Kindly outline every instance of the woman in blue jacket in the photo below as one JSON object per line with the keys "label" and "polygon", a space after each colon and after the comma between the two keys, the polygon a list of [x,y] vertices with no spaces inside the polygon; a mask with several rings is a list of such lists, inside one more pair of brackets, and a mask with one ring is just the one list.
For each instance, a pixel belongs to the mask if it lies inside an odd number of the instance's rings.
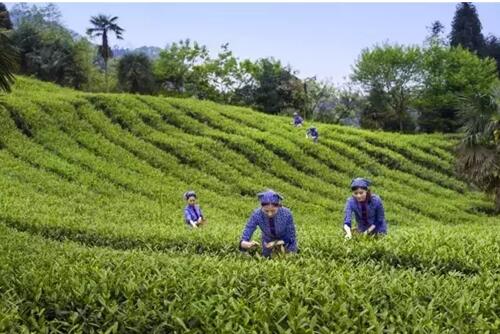
{"label": "woman in blue jacket", "polygon": [[385,235],[387,232],[387,223],[386,225],[383,203],[380,197],[374,194],[369,190],[370,182],[369,180],[362,178],[357,178],[352,180],[351,184],[352,196],[348,198],[345,208],[344,224],[345,238],[348,239],[352,238],[352,226],[351,222],[353,213],[354,213],[357,224],[356,232],[373,235]]}
{"label": "woman in blue jacket", "polygon": [[205,219],[203,214],[199,205],[196,204],[197,198],[197,194],[193,191],[189,191],[184,194],[184,199],[186,200],[187,204],[184,210],[184,218],[185,222],[189,227],[196,228],[201,225],[205,223]]}
{"label": "woman in blue jacket", "polygon": [[262,233],[262,252],[265,257],[270,257],[273,249],[276,245],[283,245],[285,251],[294,253],[298,251],[295,226],[291,211],[281,205],[282,196],[273,190],[269,190],[258,194],[258,198],[260,202],[260,207],[254,210],[244,229],[240,242],[240,249],[245,250],[253,248],[260,244],[255,241],[250,241],[255,230],[258,226]]}

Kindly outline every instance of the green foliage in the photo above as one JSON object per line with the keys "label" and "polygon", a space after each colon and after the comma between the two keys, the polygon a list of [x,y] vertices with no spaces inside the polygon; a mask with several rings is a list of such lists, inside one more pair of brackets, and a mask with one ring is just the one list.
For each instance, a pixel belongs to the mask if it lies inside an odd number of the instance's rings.
{"label": "green foliage", "polygon": [[497,37],[493,35],[489,35],[486,39],[485,42],[484,55],[491,58],[495,60],[497,67],[497,72],[499,79],[500,77],[500,41]]}
{"label": "green foliage", "polygon": [[423,78],[423,88],[415,105],[420,109],[420,116],[418,122],[421,130],[428,132],[438,131],[443,132],[456,132],[463,124],[458,116],[459,96],[469,97],[475,94],[485,94],[489,92],[497,79],[495,62],[490,59],[482,59],[461,47],[451,48],[433,42],[429,47],[425,49],[422,56]]}
{"label": "green foliage", "polygon": [[9,30],[13,28],[9,13],[5,5],[6,4],[0,3],[0,30],[3,29]]}
{"label": "green foliage", "polygon": [[[0,96],[0,317],[0,332],[128,332],[151,333],[176,332],[204,333],[209,332],[296,332],[313,333],[346,332],[496,332],[500,325],[498,304],[500,265],[498,218],[488,215],[493,208],[485,194],[471,190],[453,175],[455,137],[440,135],[408,135],[373,132],[336,125],[316,124],[322,136],[316,145],[304,138],[303,131],[289,125],[289,117],[271,116],[247,109],[197,100],[122,94],[94,94],[78,92],[19,76],[11,94]],[[285,194],[285,205],[293,210],[301,252],[295,256],[266,260],[258,256],[241,256],[236,245],[249,214],[257,206],[255,193],[269,186]],[[374,180],[374,191],[383,197],[390,231],[386,238],[342,240],[342,213],[352,177],[362,175]],[[195,189],[209,222],[205,229],[187,230],[182,221],[183,193],[187,189]]]}
{"label": "green foliage", "polygon": [[143,54],[127,54],[118,61],[118,81],[121,87],[125,92],[146,94],[151,93],[155,90],[154,83],[154,79],[152,69],[152,65],[148,57]]}
{"label": "green foliage", "polygon": [[[375,46],[372,50],[367,49],[363,50],[354,67],[352,79],[362,85],[367,92],[376,92],[384,95],[385,103],[383,103],[384,109],[378,112],[384,116],[384,123],[383,128],[386,129],[385,123],[385,119],[396,118],[400,131],[405,130],[405,122],[408,118],[408,112],[419,86],[420,80],[421,68],[420,64],[421,52],[420,48],[411,46],[409,47],[397,45],[390,45],[386,44],[381,46]],[[370,103],[374,106],[373,102]]]}
{"label": "green foliage", "polygon": [[5,91],[10,92],[11,84],[15,82],[14,72],[17,67],[18,54],[11,40],[7,35],[7,32],[0,28],[0,91]]}
{"label": "green foliage", "polygon": [[459,45],[468,50],[475,53],[480,54],[484,46],[484,37],[481,32],[482,26],[475,7],[472,3],[467,2],[463,2],[458,4],[457,3],[455,15],[452,22],[452,30],[449,37],[451,46],[459,46]]}
{"label": "green foliage", "polygon": [[179,41],[179,43],[173,43],[160,53],[159,58],[155,63],[154,68],[154,72],[157,79],[162,88],[170,95],[183,95],[200,97],[207,93],[202,90],[207,87],[208,83],[207,73],[204,68],[205,62],[210,58],[206,46],[200,45],[196,42],[192,42],[188,39]]}
{"label": "green foliage", "polygon": [[495,195],[496,211],[500,213],[500,142],[498,139],[498,133],[500,126],[500,92],[498,86],[491,94],[485,95],[477,94],[467,98],[462,98],[460,110],[460,116],[464,124],[463,130],[464,134],[463,138],[458,149],[458,155],[457,166],[460,173],[467,179],[482,189]]}
{"label": "green foliage", "polygon": [[57,11],[54,15],[52,6],[39,8],[34,5],[31,9],[27,7],[20,6],[13,9],[17,24],[12,36],[13,43],[19,49],[20,57],[20,72],[29,75],[33,75],[42,80],[54,82],[64,86],[80,89],[84,88],[89,81],[89,74],[92,68],[92,46],[86,39],[73,37],[72,33],[62,26],[57,20]]}
{"label": "green foliage", "polygon": [[281,62],[271,58],[264,58],[255,62],[252,71],[252,75],[255,81],[255,85],[253,89],[253,98],[255,106],[259,109],[267,113],[273,114],[277,114],[284,110],[288,109],[303,110],[305,102],[304,84],[295,75],[295,73],[290,66],[286,67],[281,64]]}
{"label": "green foliage", "polygon": [[104,61],[104,69],[105,75],[106,91],[109,91],[108,80],[108,60],[113,57],[113,56],[108,40],[108,34],[113,33],[117,39],[123,39],[122,35],[124,31],[117,23],[118,17],[114,16],[114,17],[109,16],[100,14],[100,15],[91,17],[90,23],[92,24],[92,27],[87,29],[87,35],[91,37],[91,38],[100,37],[102,41],[100,46],[98,48],[98,52]]}

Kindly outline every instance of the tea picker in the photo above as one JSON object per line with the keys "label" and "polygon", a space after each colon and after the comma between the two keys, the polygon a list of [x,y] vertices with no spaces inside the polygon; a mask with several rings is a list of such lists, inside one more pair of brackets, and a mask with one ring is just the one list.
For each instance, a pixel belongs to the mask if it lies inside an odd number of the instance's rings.
{"label": "tea picker", "polygon": [[315,143],[317,143],[319,138],[319,134],[317,129],[315,128],[317,127],[311,126],[306,132],[306,138],[312,138]]}
{"label": "tea picker", "polygon": [[[343,227],[345,232],[345,239],[352,239],[352,233],[360,233],[366,235],[385,235],[387,232],[387,225],[385,219],[385,213],[382,200],[377,194],[372,194],[369,188],[371,184],[369,180],[362,178],[356,178],[351,181],[350,189],[351,187],[352,194],[347,200],[345,208],[344,223]],[[357,228],[352,230],[352,215],[354,214],[357,224]]]}
{"label": "tea picker", "polygon": [[184,218],[185,222],[189,227],[193,228],[197,228],[197,227],[205,224],[206,220],[199,205],[196,204],[197,200],[197,194],[193,191],[187,191],[184,195],[184,199],[186,200],[187,204],[184,210]]}
{"label": "tea picker", "polygon": [[[260,203],[260,207],[254,210],[249,219],[245,227],[240,240],[240,250],[245,251],[256,248],[261,244],[263,256],[270,257],[275,249],[283,248],[284,253],[294,253],[298,251],[295,226],[291,211],[281,205],[282,196],[273,190],[268,190],[257,195]],[[257,227],[262,231],[262,242],[251,241],[252,236]]]}

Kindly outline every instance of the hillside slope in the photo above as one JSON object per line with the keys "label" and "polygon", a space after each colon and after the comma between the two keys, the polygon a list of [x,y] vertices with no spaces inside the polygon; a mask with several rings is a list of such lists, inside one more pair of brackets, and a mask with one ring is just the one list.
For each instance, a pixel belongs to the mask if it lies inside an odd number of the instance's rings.
{"label": "hillside slope", "polygon": [[[288,329],[295,331],[357,330],[361,328],[438,331],[460,328],[471,330],[499,328],[498,279],[500,257],[498,217],[487,216],[493,205],[484,194],[472,191],[452,174],[454,140],[440,135],[400,135],[315,123],[321,135],[318,145],[305,138],[305,130],[292,127],[288,118],[267,115],[247,109],[188,99],[179,99],[119,94],[87,94],[20,77],[12,94],[0,96],[0,290],[6,297],[0,303],[0,331],[46,328],[89,332],[115,328],[118,332],[185,331],[264,331],[275,332]],[[255,193],[270,187],[284,194],[284,204],[294,212],[301,252],[298,257],[269,262],[241,257],[236,246],[249,213],[257,206]],[[374,192],[383,197],[390,233],[385,239],[342,241],[343,206],[349,194],[349,181],[358,175],[372,179]],[[183,191],[195,189],[209,221],[208,227],[191,232],[182,225]],[[453,310],[449,316],[441,314],[442,309]],[[373,280],[377,290],[364,284]]]}

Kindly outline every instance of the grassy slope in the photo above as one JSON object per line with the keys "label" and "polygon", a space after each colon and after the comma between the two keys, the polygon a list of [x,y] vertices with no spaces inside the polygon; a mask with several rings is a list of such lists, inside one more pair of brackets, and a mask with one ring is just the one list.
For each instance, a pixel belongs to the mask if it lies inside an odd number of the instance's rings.
{"label": "grassy slope", "polygon": [[[0,275],[0,291],[7,296],[0,304],[0,331],[45,328],[87,331],[117,327],[119,331],[179,330],[228,327],[228,331],[255,329],[276,332],[283,328],[303,331],[377,329],[441,331],[459,329],[499,329],[498,279],[500,263],[498,218],[480,213],[492,207],[485,195],[472,191],[453,176],[453,139],[438,135],[404,135],[372,132],[339,126],[316,124],[321,134],[317,146],[304,138],[304,130],[291,127],[288,118],[269,116],[246,109],[190,100],[127,95],[85,94],[20,77],[12,94],[0,97]],[[235,246],[249,213],[256,206],[255,193],[269,186],[285,194],[285,204],[294,211],[302,254],[296,258],[270,262],[241,258]],[[356,240],[345,244],[341,234],[342,213],[351,177],[366,176],[374,181],[373,190],[384,199],[391,234],[383,240]],[[189,232],[182,224],[183,191],[195,188],[210,223],[207,229]]]}

